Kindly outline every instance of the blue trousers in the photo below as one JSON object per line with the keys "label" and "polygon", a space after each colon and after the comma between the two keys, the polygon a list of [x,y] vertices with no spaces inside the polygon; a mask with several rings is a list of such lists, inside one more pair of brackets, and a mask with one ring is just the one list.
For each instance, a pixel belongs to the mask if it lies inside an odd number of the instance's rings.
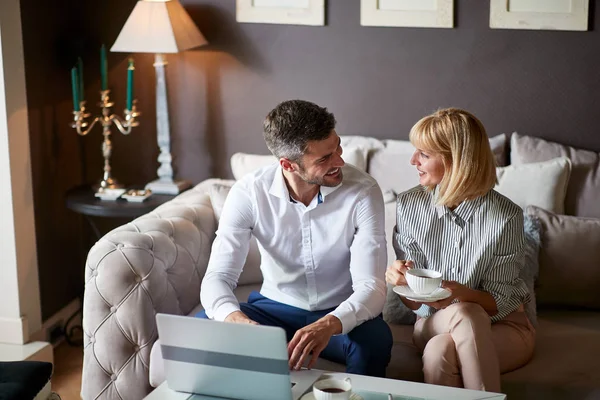
{"label": "blue trousers", "polygon": [[[380,377],[385,377],[386,366],[390,362],[393,339],[389,326],[380,316],[365,322],[355,328],[349,334],[332,336],[327,346],[319,356],[334,362],[346,365],[346,372],[350,373]],[[263,296],[255,291],[250,294],[248,302],[240,304],[241,311],[253,320],[262,325],[275,326],[283,328],[287,336],[287,341],[291,340],[297,330],[316,321],[331,312],[333,309],[318,311],[308,311],[274,301]],[[206,313],[202,310],[196,317],[207,318]]]}

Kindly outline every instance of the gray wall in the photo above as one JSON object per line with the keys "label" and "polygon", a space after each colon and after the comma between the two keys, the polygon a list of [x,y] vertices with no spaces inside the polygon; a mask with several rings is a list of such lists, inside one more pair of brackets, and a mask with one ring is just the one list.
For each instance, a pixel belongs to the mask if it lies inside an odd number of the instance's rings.
{"label": "gray wall", "polygon": [[[600,108],[600,33],[594,27],[599,12],[594,0],[590,1],[590,32],[489,30],[489,0],[455,0],[455,29],[389,28],[361,27],[359,21],[360,0],[327,0],[327,26],[319,27],[236,23],[235,0],[180,0],[211,44],[205,47],[169,57],[168,78],[174,162],[178,175],[197,183],[211,176],[230,177],[229,157],[236,151],[267,153],[261,134],[262,117],[280,101],[293,98],[307,99],[329,108],[337,117],[339,134],[406,139],[411,126],[421,117],[440,107],[457,106],[470,110],[484,122],[490,136],[514,131],[600,152],[600,134],[596,126]],[[22,0],[24,39],[32,141],[38,247],[42,293],[42,310],[45,318],[69,302],[82,287],[83,257],[76,257],[78,247],[88,231],[81,218],[64,208],[64,191],[73,185],[99,180],[102,169],[100,130],[80,139],[68,125],[71,118],[69,69],[78,54],[84,57],[87,101],[95,105],[99,86],[98,51],[101,42],[111,46],[137,0],[105,0],[98,2],[60,0],[60,9],[52,2]],[[153,56],[136,54],[136,91],[143,114],[140,127],[127,137],[114,133],[113,173],[125,183],[145,183],[155,177],[158,151],[156,144]],[[124,109],[126,54],[109,53],[109,85],[113,92],[117,113]]]}
{"label": "gray wall", "polygon": [[[178,143],[175,149],[180,173],[197,181],[211,174],[230,176],[228,160],[234,151],[267,152],[261,140],[261,119],[279,101],[294,98],[307,99],[328,107],[337,116],[339,134],[370,135],[381,138],[407,138],[410,127],[421,117],[440,107],[455,106],[466,108],[481,118],[490,135],[515,131],[594,150],[600,151],[600,135],[596,127],[596,116],[600,111],[600,71],[600,31],[564,32],[509,30],[493,30],[489,28],[489,0],[456,0],[456,27],[452,29],[394,28],[361,27],[359,21],[360,0],[329,0],[327,7],[327,26],[311,27],[236,23],[234,1],[214,0],[210,1],[188,0],[183,2],[213,47],[179,55],[170,67],[171,105],[180,108],[173,113],[174,130]],[[593,24],[597,10],[592,0],[590,18]]]}

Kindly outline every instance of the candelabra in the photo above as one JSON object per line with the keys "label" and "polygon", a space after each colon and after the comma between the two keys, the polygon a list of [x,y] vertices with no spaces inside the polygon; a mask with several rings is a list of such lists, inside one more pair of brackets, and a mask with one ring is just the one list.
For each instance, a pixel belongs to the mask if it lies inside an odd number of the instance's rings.
{"label": "candelabra", "polygon": [[110,90],[100,90],[101,100],[98,104],[102,111],[101,115],[95,117],[90,124],[86,120],[91,117],[91,113],[86,113],[85,101],[79,102],[80,110],[73,111],[74,117],[74,121],[71,126],[76,129],[77,133],[82,136],[86,136],[93,128],[96,123],[100,122],[103,132],[102,154],[104,159],[103,178],[99,184],[99,192],[108,189],[120,188],[124,185],[119,184],[115,178],[113,178],[111,173],[110,158],[112,153],[111,128],[113,123],[122,134],[127,135],[131,132],[132,128],[138,126],[139,122],[135,119],[141,114],[136,109],[136,99],[132,103],[131,109],[124,110],[125,115],[124,119],[115,114],[111,114],[111,109],[114,104],[109,99]]}

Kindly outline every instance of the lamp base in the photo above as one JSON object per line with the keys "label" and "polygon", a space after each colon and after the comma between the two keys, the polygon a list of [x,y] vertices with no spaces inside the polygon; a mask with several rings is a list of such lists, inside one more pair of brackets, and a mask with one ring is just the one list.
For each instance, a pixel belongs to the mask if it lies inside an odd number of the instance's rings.
{"label": "lamp base", "polygon": [[146,184],[145,189],[151,190],[155,194],[163,194],[176,195],[187,189],[192,186],[191,182],[187,181],[168,181],[156,180]]}

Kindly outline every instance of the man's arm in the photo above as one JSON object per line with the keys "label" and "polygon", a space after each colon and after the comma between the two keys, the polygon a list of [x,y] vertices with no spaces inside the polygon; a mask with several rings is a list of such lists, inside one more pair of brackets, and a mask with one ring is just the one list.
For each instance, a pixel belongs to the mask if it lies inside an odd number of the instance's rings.
{"label": "man's arm", "polygon": [[384,203],[381,191],[378,185],[373,185],[360,201],[355,211],[356,230],[353,242],[350,249],[351,254],[350,271],[352,278],[354,293],[329,314],[338,318],[342,325],[342,332],[336,332],[346,334],[362,323],[377,316],[382,312],[386,296],[386,290],[385,275],[387,263],[387,255],[385,233]]}
{"label": "man's arm", "polygon": [[210,258],[205,276],[202,282],[200,295],[202,304],[206,311],[208,317],[216,320],[223,321],[227,318],[233,322],[250,322],[239,320],[245,317],[240,311],[239,304],[233,292],[236,287],[248,252],[251,235],[251,230],[254,225],[254,208],[248,188],[244,187],[244,181],[239,181],[232,187],[224,205],[215,239],[213,243]]}

